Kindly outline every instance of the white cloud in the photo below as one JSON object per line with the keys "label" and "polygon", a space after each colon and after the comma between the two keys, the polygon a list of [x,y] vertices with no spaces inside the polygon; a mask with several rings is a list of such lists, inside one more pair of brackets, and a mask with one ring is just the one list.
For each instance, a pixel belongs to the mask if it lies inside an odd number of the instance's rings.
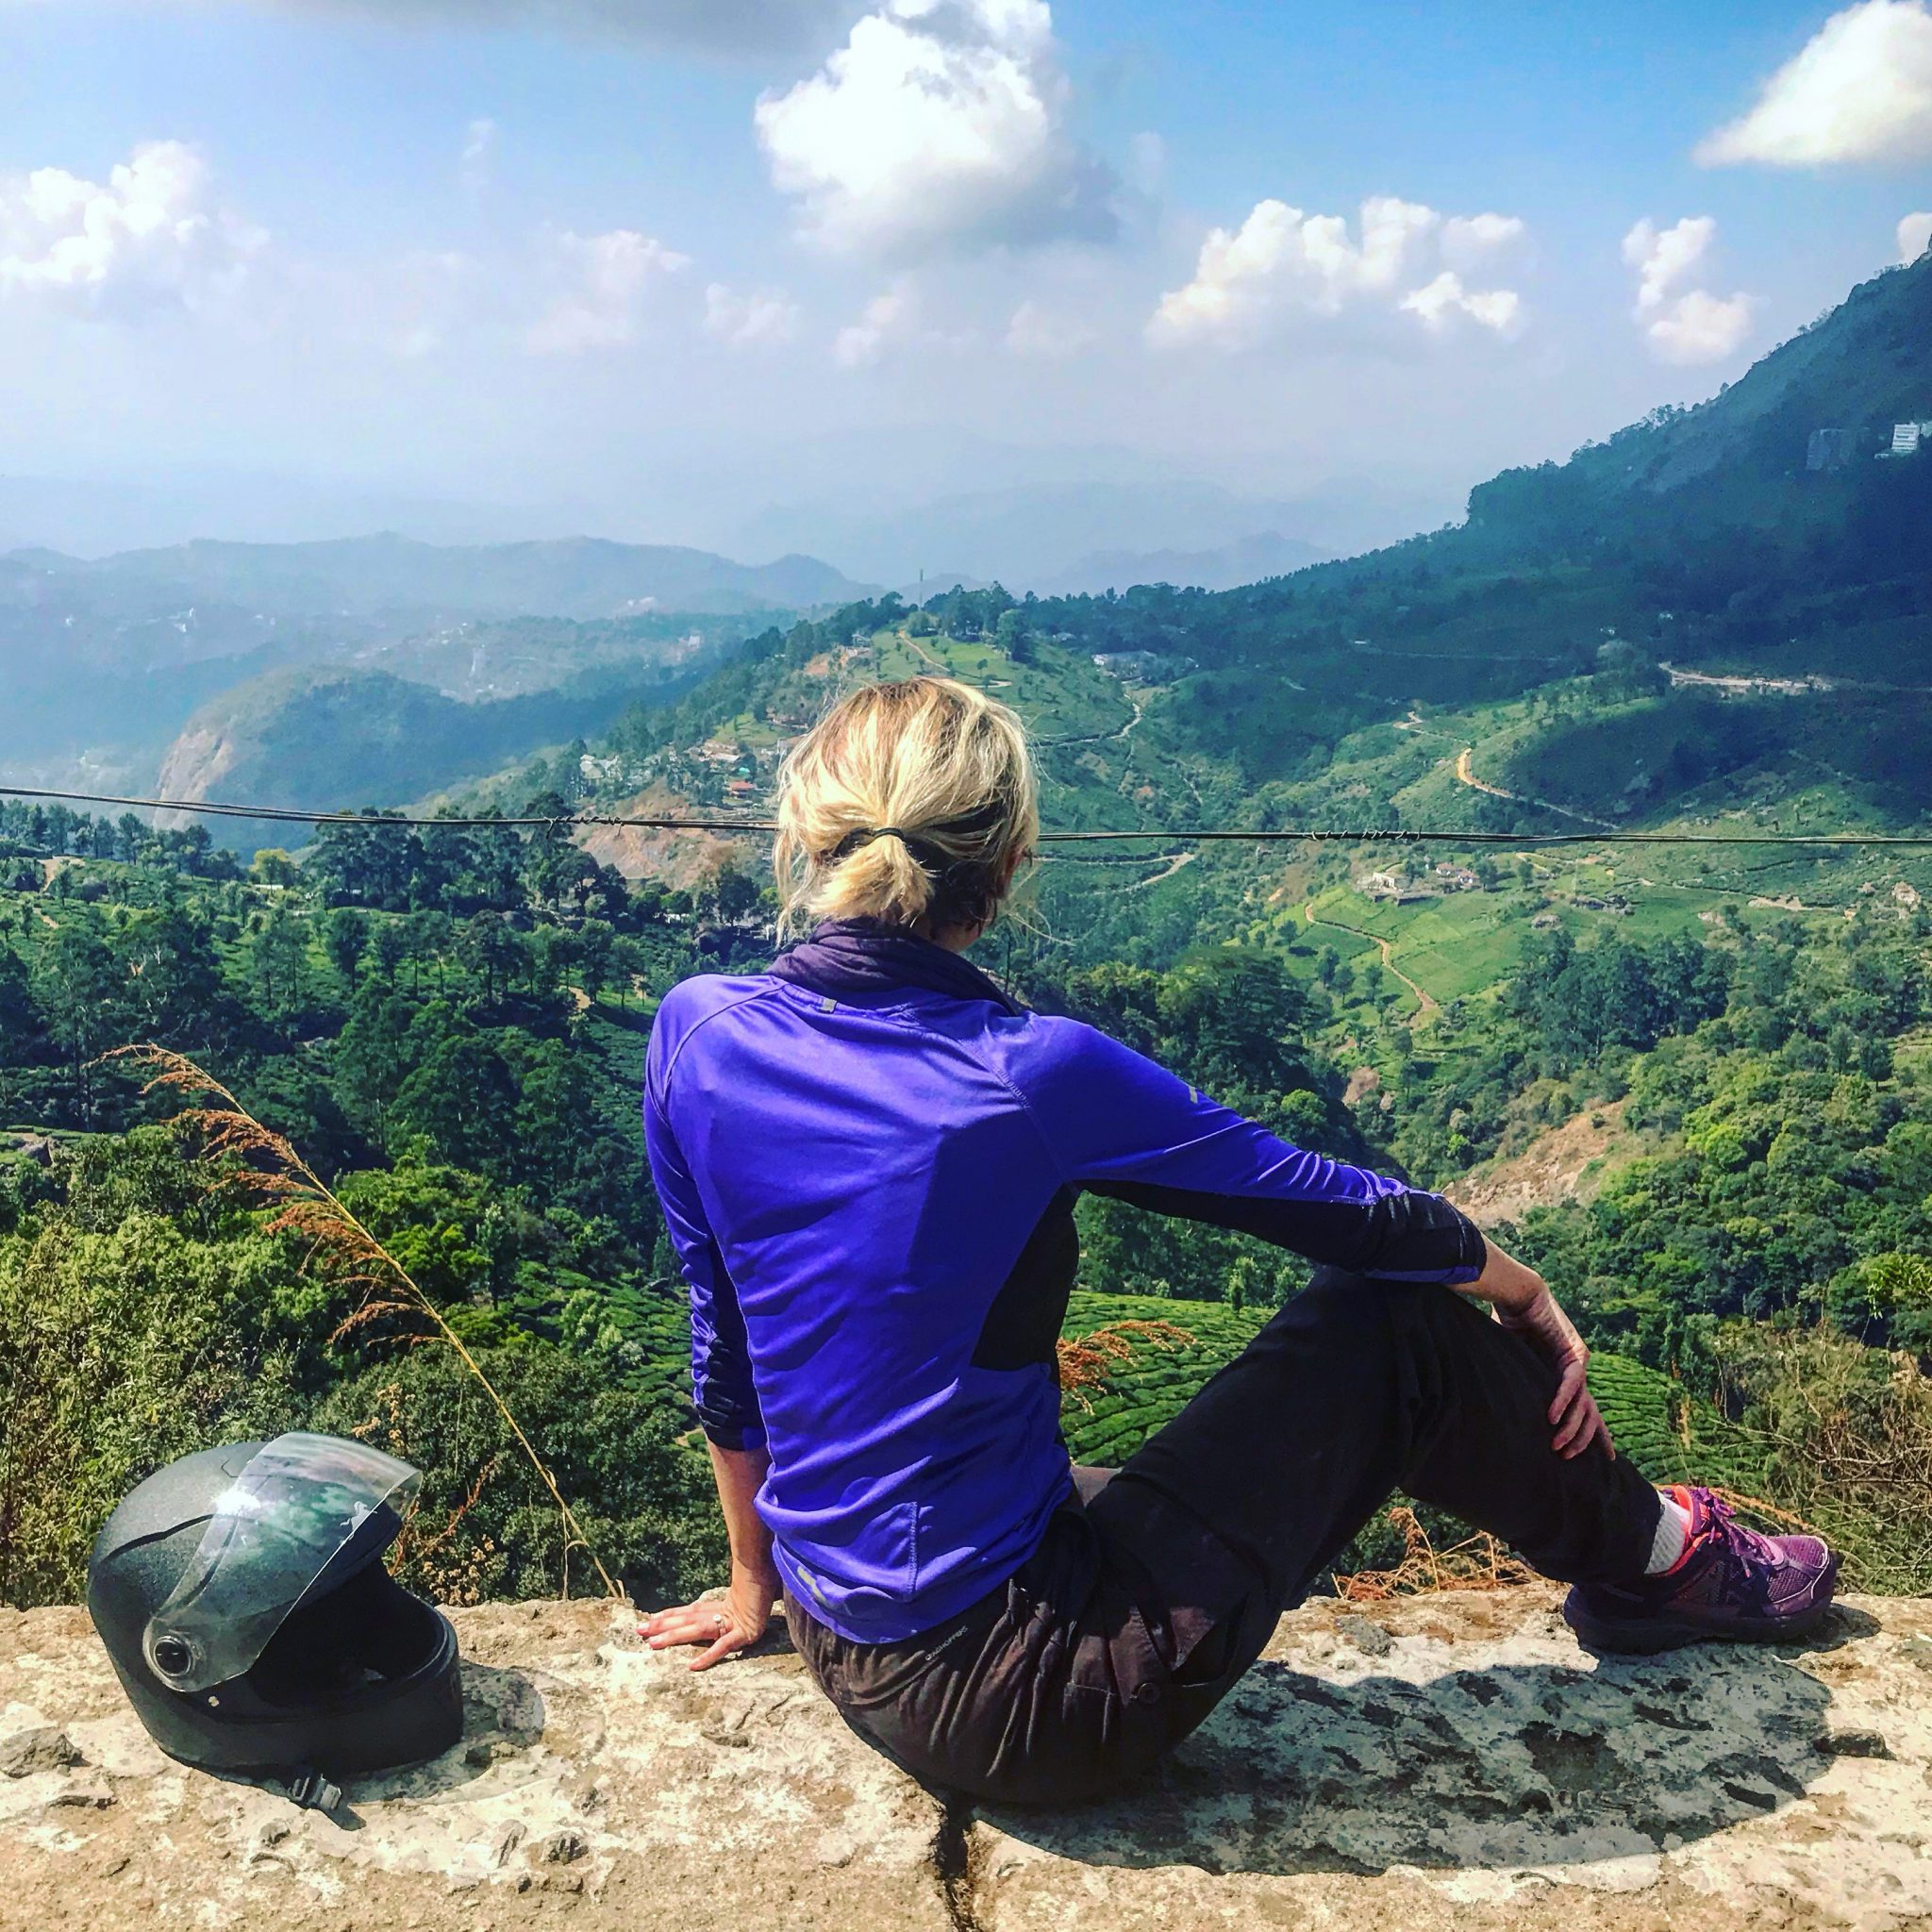
{"label": "white cloud", "polygon": [[1066,236],[1106,240],[1115,232],[1111,178],[1066,130],[1069,87],[1059,68],[1046,0],[888,0],[853,25],[848,40],[815,75],[784,92],[764,95],[755,110],[755,125],[777,188],[800,200],[806,232],[834,250],[908,258],[950,248],[1037,242]]}
{"label": "white cloud", "polygon": [[1458,268],[1474,266],[1499,250],[1522,240],[1527,229],[1522,218],[1488,212],[1470,217],[1451,217],[1442,224],[1441,243],[1444,258]]}
{"label": "white cloud", "polygon": [[839,330],[832,346],[835,362],[845,368],[861,368],[913,350],[960,351],[974,346],[978,340],[974,328],[944,329],[928,323],[924,303],[911,278],[903,276],[866,304],[858,321]]}
{"label": "white cloud", "polygon": [[1442,265],[1453,248],[1459,258],[1488,253],[1523,234],[1521,221],[1495,215],[1444,219],[1437,209],[1391,197],[1372,197],[1361,205],[1357,240],[1341,215],[1311,215],[1274,198],[1258,203],[1238,231],[1216,227],[1203,242],[1192,281],[1163,295],[1147,330],[1156,343],[1174,344],[1199,341],[1228,348],[1250,345],[1301,315],[1335,316],[1362,304],[1408,311],[1431,328],[1441,328],[1455,312],[1500,332],[1515,321],[1521,306],[1513,291],[1498,288],[1471,290]]}
{"label": "white cloud", "polygon": [[1741,291],[1723,298],[1701,287],[1683,290],[1681,285],[1704,269],[1718,231],[1714,218],[1686,217],[1661,230],[1648,217],[1636,224],[1623,240],[1623,259],[1639,274],[1635,316],[1654,354],[1661,360],[1687,366],[1724,359],[1734,354],[1751,333],[1757,299]]}
{"label": "white cloud", "polygon": [[1522,304],[1516,291],[1508,290],[1468,291],[1457,272],[1445,270],[1428,284],[1406,295],[1399,306],[1406,311],[1416,314],[1432,331],[1445,328],[1457,313],[1466,314],[1479,324],[1500,333],[1510,331],[1518,322]]}
{"label": "white cloud", "polygon": [[1932,245],[1932,211],[1910,213],[1900,221],[1896,231],[1900,262],[1912,263]]}
{"label": "white cloud", "polygon": [[726,284],[712,282],[707,287],[705,327],[708,334],[734,346],[772,346],[790,341],[796,333],[800,313],[797,304],[778,291],[734,291]]}
{"label": "white cloud", "polygon": [[1060,360],[1075,355],[1098,341],[1097,331],[1084,323],[1045,309],[1030,299],[1022,302],[1011,316],[1004,339],[1008,351],[1024,358],[1045,360]]}
{"label": "white cloud", "polygon": [[1640,312],[1649,312],[1661,306],[1674,288],[1703,263],[1715,238],[1717,225],[1713,217],[1682,218],[1669,229],[1659,230],[1648,217],[1636,224],[1624,239],[1622,249],[1624,261],[1640,272],[1638,305]]}
{"label": "white cloud", "polygon": [[494,121],[487,117],[479,117],[470,121],[459,160],[459,177],[464,189],[478,192],[490,184],[500,142],[500,130]]}
{"label": "white cloud", "polygon": [[1811,41],[1766,83],[1755,107],[1745,116],[1709,135],[1695,151],[1695,159],[1707,166],[1754,162],[1780,166],[1809,166],[1833,163],[1907,161],[1932,156],[1932,10],[1924,0],[1862,0],[1829,18]]}
{"label": "white cloud", "polygon": [[591,237],[566,232],[555,237],[553,254],[564,289],[526,335],[526,345],[535,353],[566,355],[624,346],[635,341],[653,283],[690,265],[690,258],[634,230],[620,229]]}
{"label": "white cloud", "polygon": [[125,317],[167,308],[206,309],[235,294],[267,244],[267,236],[216,203],[209,167],[194,149],[177,141],[142,143],[111,171],[105,186],[53,167],[0,178],[0,295],[43,300],[87,313]]}
{"label": "white cloud", "polygon": [[858,321],[841,329],[834,341],[833,357],[841,367],[855,368],[877,361],[890,346],[914,333],[918,309],[910,291],[901,286],[875,295],[866,306]]}
{"label": "white cloud", "polygon": [[1739,349],[1751,333],[1756,300],[1743,292],[1722,298],[1704,290],[1693,290],[1669,302],[1646,324],[1644,333],[1661,360],[1690,366],[1726,359]]}

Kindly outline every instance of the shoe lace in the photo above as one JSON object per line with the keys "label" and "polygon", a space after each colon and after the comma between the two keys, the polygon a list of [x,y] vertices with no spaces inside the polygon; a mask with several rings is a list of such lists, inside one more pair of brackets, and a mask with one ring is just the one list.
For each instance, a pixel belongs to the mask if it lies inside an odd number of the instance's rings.
{"label": "shoe lace", "polygon": [[1708,1495],[1707,1506],[1712,1524],[1706,1534],[1721,1544],[1740,1574],[1739,1581],[1763,1582],[1785,1562],[1784,1555],[1773,1539],[1737,1521],[1734,1507],[1719,1496]]}

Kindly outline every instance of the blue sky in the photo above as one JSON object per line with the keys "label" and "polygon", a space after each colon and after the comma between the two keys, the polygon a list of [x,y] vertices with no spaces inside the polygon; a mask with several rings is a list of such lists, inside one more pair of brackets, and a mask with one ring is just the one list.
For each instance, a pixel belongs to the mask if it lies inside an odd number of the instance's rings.
{"label": "blue sky", "polygon": [[1143,0],[0,0],[0,472],[157,488],[192,476],[197,516],[250,535],[291,490],[290,535],[347,525],[377,501],[487,505],[497,523],[723,545],[846,531],[871,509],[1049,482],[1208,483],[1235,493],[1226,535],[1292,518],[1334,544],[1399,533],[1502,464],[1557,455],[1659,402],[1703,396],[1912,243],[1932,203],[1932,13],[1923,0],[1820,5],[1155,5]]}

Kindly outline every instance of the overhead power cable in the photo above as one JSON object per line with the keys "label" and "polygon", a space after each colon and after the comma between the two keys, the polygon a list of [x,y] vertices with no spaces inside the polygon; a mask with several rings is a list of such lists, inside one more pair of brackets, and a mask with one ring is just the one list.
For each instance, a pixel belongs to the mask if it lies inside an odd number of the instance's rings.
{"label": "overhead power cable", "polygon": [[[1384,842],[1532,847],[1616,845],[1807,847],[1875,847],[1932,849],[1932,834],[1842,831],[1819,833],[1667,831],[1626,829],[1549,832],[1448,830],[1372,826],[1291,826],[1244,827],[1216,825],[1119,829],[1048,830],[1038,835],[1042,845],[1158,841],[1172,844],[1229,843]],[[599,813],[442,816],[338,809],[315,810],[239,803],[125,796],[0,784],[0,796],[321,826],[468,829],[615,828],[741,835],[770,835],[778,829],[774,821],[727,817]]]}

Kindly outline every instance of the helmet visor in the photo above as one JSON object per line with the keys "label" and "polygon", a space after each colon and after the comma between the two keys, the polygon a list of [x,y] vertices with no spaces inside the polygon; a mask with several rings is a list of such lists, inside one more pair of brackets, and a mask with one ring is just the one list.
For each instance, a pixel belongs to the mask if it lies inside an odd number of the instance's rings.
{"label": "helmet visor", "polygon": [[194,1557],[145,1628],[143,1647],[147,1663],[160,1680],[180,1691],[199,1691],[247,1673],[287,1618],[337,1555],[386,1507],[390,1513],[382,1548],[392,1539],[423,1479],[412,1466],[358,1441],[291,1432],[264,1444],[218,1499]]}

